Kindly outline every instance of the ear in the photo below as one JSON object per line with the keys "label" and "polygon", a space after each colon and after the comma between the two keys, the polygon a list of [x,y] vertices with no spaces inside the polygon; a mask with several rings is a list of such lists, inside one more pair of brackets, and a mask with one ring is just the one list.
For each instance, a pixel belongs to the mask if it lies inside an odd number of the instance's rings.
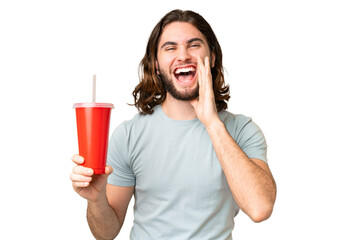
{"label": "ear", "polygon": [[215,61],[216,57],[214,52],[212,52],[211,55],[211,67],[212,69],[215,65]]}

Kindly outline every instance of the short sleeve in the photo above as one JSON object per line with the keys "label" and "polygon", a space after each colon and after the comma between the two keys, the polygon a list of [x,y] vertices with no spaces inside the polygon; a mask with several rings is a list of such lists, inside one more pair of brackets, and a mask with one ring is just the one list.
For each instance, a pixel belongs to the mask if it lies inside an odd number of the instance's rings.
{"label": "short sleeve", "polygon": [[238,130],[235,139],[241,148],[249,158],[254,158],[262,160],[267,162],[267,144],[263,133],[257,124],[253,122],[251,118],[247,118],[247,122],[246,120],[245,123],[241,123],[238,121],[236,121],[238,125],[237,128]]}
{"label": "short sleeve", "polygon": [[126,127],[124,122],[116,128],[110,139],[107,158],[107,164],[113,167],[113,172],[108,178],[108,183],[113,185],[122,186],[135,186],[135,177],[133,172],[131,168],[130,161],[128,155],[128,137],[126,133]]}

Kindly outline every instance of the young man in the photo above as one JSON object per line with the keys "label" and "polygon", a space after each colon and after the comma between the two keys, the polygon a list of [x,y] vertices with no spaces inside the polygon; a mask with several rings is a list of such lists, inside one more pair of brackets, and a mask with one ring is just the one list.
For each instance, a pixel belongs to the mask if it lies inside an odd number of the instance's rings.
{"label": "young man", "polygon": [[[141,112],[131,120],[123,123],[116,128],[110,141],[106,174],[93,176],[93,171],[80,166],[74,168],[71,177],[75,191],[88,200],[87,219],[93,235],[98,239],[112,239],[116,237],[122,226],[130,198],[135,195],[134,222],[130,239],[230,239],[234,224],[234,218],[240,209],[257,223],[270,217],[276,197],[276,185],[266,161],[266,144],[263,134],[256,124],[243,115],[235,115],[225,111],[229,97],[229,89],[224,82],[221,48],[209,24],[199,15],[190,11],[174,10],[163,17],[153,30],[148,42],[146,53],[140,65],[142,72],[141,81],[134,91],[135,105]],[[78,164],[82,164],[83,158],[75,154],[73,161]]]}

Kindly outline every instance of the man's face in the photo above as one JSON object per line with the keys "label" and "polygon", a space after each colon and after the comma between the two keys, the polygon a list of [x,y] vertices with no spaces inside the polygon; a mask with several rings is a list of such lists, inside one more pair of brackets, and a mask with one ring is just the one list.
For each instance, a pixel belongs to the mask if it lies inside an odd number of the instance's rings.
{"label": "man's face", "polygon": [[185,101],[197,98],[199,93],[199,88],[197,78],[197,58],[198,54],[203,59],[207,56],[209,56],[211,60],[211,65],[214,66],[215,56],[211,54],[205,37],[196,27],[189,23],[185,22],[174,22],[167,25],[164,29],[159,41],[157,56],[157,70],[162,80],[166,91],[174,98]]}

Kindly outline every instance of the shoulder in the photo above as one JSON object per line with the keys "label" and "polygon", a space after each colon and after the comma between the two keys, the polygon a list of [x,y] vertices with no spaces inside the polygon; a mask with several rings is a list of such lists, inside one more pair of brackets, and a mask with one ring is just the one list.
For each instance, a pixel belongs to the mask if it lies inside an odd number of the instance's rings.
{"label": "shoulder", "polygon": [[224,112],[220,115],[229,133],[247,155],[249,158],[253,158],[260,159],[267,162],[267,158],[266,154],[267,150],[267,145],[265,137],[260,128],[250,117],[245,116],[241,114],[233,114],[228,112]]}
{"label": "shoulder", "polygon": [[152,114],[148,114],[144,115],[139,113],[135,114],[132,119],[124,121],[117,126],[114,131],[115,136],[116,135],[120,135],[125,136],[141,134],[143,131],[153,125],[154,121],[156,122],[155,117],[156,119],[156,114],[155,112]]}
{"label": "shoulder", "polygon": [[262,132],[261,131],[260,127],[255,123],[251,117],[246,116],[242,114],[235,114],[227,111],[223,111],[218,114],[224,123],[228,131],[233,137],[240,136],[252,135],[258,133]]}
{"label": "shoulder", "polygon": [[231,128],[235,127],[238,128],[242,128],[250,122],[252,122],[252,118],[241,114],[236,114],[226,111],[221,111],[219,114],[220,118],[224,123],[226,126],[227,127]]}
{"label": "shoulder", "polygon": [[128,135],[134,127],[139,126],[146,122],[144,118],[146,118],[146,115],[142,115],[138,113],[132,119],[128,120],[126,120],[121,123],[115,128],[114,133],[115,134],[117,135],[120,134]]}

